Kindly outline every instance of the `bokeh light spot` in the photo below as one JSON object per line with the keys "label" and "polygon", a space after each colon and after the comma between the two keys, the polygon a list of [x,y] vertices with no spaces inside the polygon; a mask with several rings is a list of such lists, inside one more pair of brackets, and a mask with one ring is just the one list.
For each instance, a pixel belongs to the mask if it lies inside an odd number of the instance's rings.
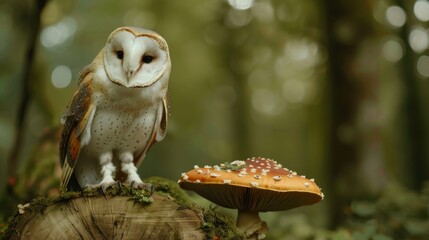
{"label": "bokeh light spot", "polygon": [[429,2],[426,0],[419,0],[415,2],[413,10],[415,15],[417,19],[424,22],[429,21]]}
{"label": "bokeh light spot", "polygon": [[428,33],[424,28],[420,27],[415,27],[410,33],[409,37],[409,41],[410,45],[414,52],[419,53],[421,53],[427,49],[429,45],[429,37]]}
{"label": "bokeh light spot", "polygon": [[77,24],[75,19],[70,17],[66,17],[56,24],[50,26],[43,29],[40,36],[40,40],[43,46],[49,48],[51,48],[56,47],[64,43],[69,39],[75,34],[77,28]]}
{"label": "bokeh light spot", "polygon": [[228,0],[228,3],[234,8],[240,10],[245,10],[251,8],[253,6],[254,0]]}
{"label": "bokeh light spot", "polygon": [[273,21],[274,19],[274,10],[272,5],[268,2],[257,2],[252,9],[252,13],[254,17],[258,19],[259,21],[269,23]]}
{"label": "bokeh light spot", "polygon": [[389,61],[394,63],[399,61],[403,56],[404,55],[404,51],[402,46],[396,39],[392,39],[385,42],[382,47],[382,53],[385,59]]}
{"label": "bokeh light spot", "polygon": [[406,22],[407,18],[406,13],[401,7],[397,6],[391,6],[387,8],[386,13],[386,18],[387,20],[392,26],[397,27],[402,27]]}
{"label": "bokeh light spot", "polygon": [[417,61],[417,71],[421,76],[425,77],[429,77],[429,56],[423,55],[424,56],[420,56]]}
{"label": "bokeh light spot", "polygon": [[67,66],[64,65],[60,65],[56,67],[55,68],[52,72],[51,77],[52,84],[57,88],[63,88],[67,87],[70,83],[72,79],[72,74],[71,69]]}

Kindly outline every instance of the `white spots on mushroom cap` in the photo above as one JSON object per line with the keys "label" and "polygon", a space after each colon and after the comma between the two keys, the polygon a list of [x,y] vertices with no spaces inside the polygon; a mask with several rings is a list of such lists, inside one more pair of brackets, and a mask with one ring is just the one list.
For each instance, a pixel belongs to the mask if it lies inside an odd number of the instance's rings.
{"label": "white spots on mushroom cap", "polygon": [[199,169],[199,166],[198,165],[194,165],[194,169]]}
{"label": "white spots on mushroom cap", "polygon": [[302,178],[306,178],[306,176],[304,175],[299,176]]}
{"label": "white spots on mushroom cap", "polygon": [[197,172],[198,174],[202,174],[204,172],[200,169],[198,169]]}
{"label": "white spots on mushroom cap", "polygon": [[224,184],[230,184],[232,181],[233,180],[225,179],[223,181]]}
{"label": "white spots on mushroom cap", "polygon": [[233,172],[229,169],[228,169],[224,171],[228,172],[227,173]]}
{"label": "white spots on mushroom cap", "polygon": [[250,185],[253,187],[258,187],[259,183],[255,182],[250,182]]}
{"label": "white spots on mushroom cap", "polygon": [[250,172],[255,173],[256,173],[257,169],[253,168],[250,170]]}
{"label": "white spots on mushroom cap", "polygon": [[282,178],[283,177],[276,175],[278,176],[273,176],[273,179],[276,181],[280,181]]}
{"label": "white spots on mushroom cap", "polygon": [[221,168],[217,165],[215,165],[214,168],[215,170],[220,171],[221,171]]}
{"label": "white spots on mushroom cap", "polygon": [[184,174],[183,176],[182,174],[182,178],[185,180],[187,180],[189,178],[188,175]]}
{"label": "white spots on mushroom cap", "polygon": [[214,178],[221,176],[220,174],[212,173],[209,175]]}
{"label": "white spots on mushroom cap", "polygon": [[323,200],[325,196],[323,195],[325,194],[321,193],[322,200]]}
{"label": "white spots on mushroom cap", "polygon": [[206,165],[203,167],[209,169],[212,168],[211,166],[207,165]]}
{"label": "white spots on mushroom cap", "polygon": [[305,187],[309,187],[311,185],[307,182],[305,182],[304,185]]}
{"label": "white spots on mushroom cap", "polygon": [[239,177],[243,177],[244,175],[240,173],[238,175]]}
{"label": "white spots on mushroom cap", "polygon": [[198,179],[194,181],[196,182],[194,183],[200,183],[202,182]]}
{"label": "white spots on mushroom cap", "polygon": [[314,183],[316,181],[314,180],[316,179],[312,178],[309,180]]}
{"label": "white spots on mushroom cap", "polygon": [[261,179],[261,176],[256,174],[255,176],[254,174],[254,178],[257,179]]}

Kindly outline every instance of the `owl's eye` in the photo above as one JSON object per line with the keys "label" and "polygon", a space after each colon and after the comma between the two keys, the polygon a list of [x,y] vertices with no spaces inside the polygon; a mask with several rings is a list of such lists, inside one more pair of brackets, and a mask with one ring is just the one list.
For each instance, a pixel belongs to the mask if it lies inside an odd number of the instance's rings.
{"label": "owl's eye", "polygon": [[148,55],[144,55],[142,59],[143,62],[148,64],[152,62],[153,61],[153,57]]}
{"label": "owl's eye", "polygon": [[118,59],[123,59],[123,55],[124,55],[123,51],[117,51],[116,54]]}

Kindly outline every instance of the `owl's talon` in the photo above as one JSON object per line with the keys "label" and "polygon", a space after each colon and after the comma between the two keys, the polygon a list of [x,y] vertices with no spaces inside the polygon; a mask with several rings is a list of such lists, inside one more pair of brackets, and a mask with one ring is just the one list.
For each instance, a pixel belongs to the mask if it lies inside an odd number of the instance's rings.
{"label": "owl's talon", "polygon": [[98,184],[91,185],[87,185],[86,187],[87,189],[92,190],[96,189],[101,190],[103,195],[107,194],[106,193],[106,190],[116,184],[118,182],[112,181],[103,181]]}
{"label": "owl's talon", "polygon": [[155,190],[154,186],[152,184],[148,184],[150,188],[150,193],[148,197],[150,197],[153,193]]}
{"label": "owl's talon", "polygon": [[116,185],[119,191],[120,190],[122,189],[122,185],[121,181],[116,181]]}

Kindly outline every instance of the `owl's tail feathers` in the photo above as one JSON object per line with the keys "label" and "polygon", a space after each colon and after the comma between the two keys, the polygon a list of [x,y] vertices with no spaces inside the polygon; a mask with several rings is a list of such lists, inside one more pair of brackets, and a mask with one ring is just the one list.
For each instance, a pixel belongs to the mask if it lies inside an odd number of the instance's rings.
{"label": "owl's tail feathers", "polygon": [[63,192],[67,191],[67,187],[68,185],[73,172],[73,167],[71,167],[68,163],[68,161],[64,161],[63,166],[61,180],[60,186],[60,190]]}

